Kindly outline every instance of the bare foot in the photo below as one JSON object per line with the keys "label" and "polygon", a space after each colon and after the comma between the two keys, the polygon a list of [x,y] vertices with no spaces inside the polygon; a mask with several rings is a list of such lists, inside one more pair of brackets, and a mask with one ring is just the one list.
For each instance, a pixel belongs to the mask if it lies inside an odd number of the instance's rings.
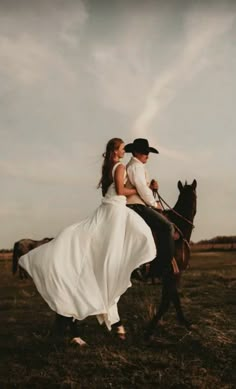
{"label": "bare foot", "polygon": [[71,341],[71,343],[78,344],[80,346],[86,346],[87,344],[82,338],[78,337],[74,337]]}
{"label": "bare foot", "polygon": [[117,328],[116,334],[117,332],[118,337],[122,340],[126,340],[126,333],[125,329],[123,325],[119,326]]}

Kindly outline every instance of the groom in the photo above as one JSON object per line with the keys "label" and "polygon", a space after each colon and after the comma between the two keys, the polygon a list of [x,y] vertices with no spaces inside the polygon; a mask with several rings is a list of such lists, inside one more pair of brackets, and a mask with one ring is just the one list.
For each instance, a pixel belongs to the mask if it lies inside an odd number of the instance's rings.
{"label": "groom", "polygon": [[127,179],[126,187],[131,188],[136,188],[137,194],[129,196],[127,199],[127,206],[132,209],[140,215],[150,227],[152,231],[156,232],[158,239],[156,243],[157,245],[157,257],[150,263],[150,276],[162,276],[164,271],[172,271],[172,261],[174,257],[174,237],[173,239],[174,230],[173,226],[166,217],[161,214],[162,207],[158,201],[154,198],[152,190],[149,188],[149,184],[145,167],[147,161],[150,153],[158,154],[159,152],[154,148],[149,146],[148,140],[142,138],[138,138],[125,146],[125,151],[132,153],[132,157],[126,167],[128,181]]}

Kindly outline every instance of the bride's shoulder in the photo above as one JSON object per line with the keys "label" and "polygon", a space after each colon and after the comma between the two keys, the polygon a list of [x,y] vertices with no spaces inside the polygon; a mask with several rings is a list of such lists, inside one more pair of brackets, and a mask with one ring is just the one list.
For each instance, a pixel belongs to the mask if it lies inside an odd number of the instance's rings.
{"label": "bride's shoulder", "polygon": [[124,169],[125,167],[125,165],[121,162],[117,162],[114,166],[113,168],[118,169]]}
{"label": "bride's shoulder", "polygon": [[120,172],[125,169],[125,167],[121,162],[117,162],[113,167],[112,171],[112,175],[116,174],[114,173],[116,172]]}
{"label": "bride's shoulder", "polygon": [[118,162],[117,165],[117,167],[125,168],[125,166],[122,162]]}
{"label": "bride's shoulder", "polygon": [[126,168],[124,164],[120,162],[119,161],[116,165],[116,170],[121,171],[127,170],[126,169]]}

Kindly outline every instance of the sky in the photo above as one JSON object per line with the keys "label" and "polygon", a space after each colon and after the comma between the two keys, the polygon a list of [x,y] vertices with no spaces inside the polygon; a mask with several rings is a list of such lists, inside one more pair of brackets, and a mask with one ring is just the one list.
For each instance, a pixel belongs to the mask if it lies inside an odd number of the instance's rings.
{"label": "sky", "polygon": [[[101,192],[97,189],[106,142],[112,137],[121,137],[127,144],[138,138],[147,138],[151,146],[159,150],[159,155],[151,154],[147,166],[150,178],[158,179],[160,194],[173,207],[179,195],[177,184],[178,180],[190,183],[197,179],[197,213],[194,221],[195,227],[192,236],[193,242],[221,235],[236,235],[236,179],[235,169],[236,119],[235,112],[236,90],[236,1],[190,0],[161,1],[121,0],[114,1],[76,0],[0,0],[0,172],[1,180],[0,203],[0,248],[11,248],[15,241],[24,238],[40,239],[47,236],[54,237],[64,228],[92,214],[101,201]],[[128,162],[130,155],[124,157],[124,163]]]}

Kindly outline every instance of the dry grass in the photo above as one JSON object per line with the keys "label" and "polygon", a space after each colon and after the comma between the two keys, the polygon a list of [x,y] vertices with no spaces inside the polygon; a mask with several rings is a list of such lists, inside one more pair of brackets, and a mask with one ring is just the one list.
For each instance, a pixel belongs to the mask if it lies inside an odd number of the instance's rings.
{"label": "dry grass", "polygon": [[118,341],[112,333],[108,333],[104,327],[100,327],[95,318],[89,318],[81,324],[83,335],[89,346],[83,348],[70,344],[70,337],[56,344],[49,335],[49,330],[53,322],[54,315],[43,301],[36,291],[31,281],[22,281],[11,275],[11,265],[8,259],[0,260],[1,276],[0,292],[1,296],[0,304],[1,322],[0,335],[1,347],[0,388],[79,388],[170,388],[233,389],[236,383],[234,370],[235,362],[236,321],[235,302],[236,276],[235,253],[226,252],[215,255],[205,253],[193,255],[190,268],[184,275],[180,290],[183,306],[187,316],[196,324],[194,330],[188,331],[176,324],[175,315],[172,309],[168,312],[163,323],[158,328],[152,341],[147,343],[143,338],[143,330],[152,316],[159,300],[160,286],[135,283],[120,300],[120,313],[126,327],[128,337],[126,342]]}

